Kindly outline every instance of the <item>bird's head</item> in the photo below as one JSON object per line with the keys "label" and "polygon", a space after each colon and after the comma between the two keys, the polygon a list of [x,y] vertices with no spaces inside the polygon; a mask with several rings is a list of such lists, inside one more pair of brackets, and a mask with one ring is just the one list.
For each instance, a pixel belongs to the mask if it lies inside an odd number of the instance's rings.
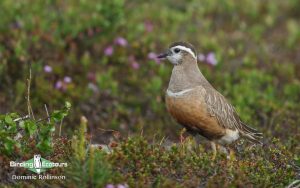
{"label": "bird's head", "polygon": [[159,59],[163,59],[167,58],[173,65],[179,65],[185,62],[197,62],[197,57],[195,49],[190,43],[184,42],[175,42],[168,47],[170,48],[163,53],[158,56]]}

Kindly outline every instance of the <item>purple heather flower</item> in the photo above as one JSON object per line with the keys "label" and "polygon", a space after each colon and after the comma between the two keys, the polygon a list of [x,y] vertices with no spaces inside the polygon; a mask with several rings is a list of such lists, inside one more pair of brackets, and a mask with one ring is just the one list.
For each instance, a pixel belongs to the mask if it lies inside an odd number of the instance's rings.
{"label": "purple heather flower", "polygon": [[112,184],[108,184],[104,187],[107,188],[114,188],[116,187]]}
{"label": "purple heather flower", "polygon": [[140,68],[140,64],[136,62],[132,62],[131,65],[132,68],[136,70]]}
{"label": "purple heather flower", "polygon": [[118,46],[119,45],[123,47],[126,47],[128,44],[127,40],[125,38],[121,37],[117,37],[115,40],[115,42]]}
{"label": "purple heather flower", "polygon": [[63,86],[63,82],[60,80],[58,80],[55,84],[55,88],[58,89],[62,89]]}
{"label": "purple heather flower", "polygon": [[117,188],[128,188],[128,186],[126,185],[119,184],[118,183]]}
{"label": "purple heather flower", "polygon": [[129,61],[131,62],[136,61],[135,56],[131,55],[128,57],[128,61]]}
{"label": "purple heather flower", "polygon": [[160,59],[157,58],[157,54],[153,52],[149,52],[151,53],[148,53],[148,57],[150,60],[154,60],[157,64],[160,64]]}
{"label": "purple heather flower", "polygon": [[65,76],[64,78],[64,82],[68,84],[72,82],[72,78],[68,76]]}
{"label": "purple heather flower", "polygon": [[148,53],[148,58],[152,60],[156,59],[157,58],[157,54],[153,52],[149,52],[151,53]]}
{"label": "purple heather flower", "polygon": [[23,26],[22,22],[18,21],[14,21],[16,22],[13,22],[10,24],[13,29],[21,29]]}
{"label": "purple heather flower", "polygon": [[144,24],[145,30],[148,32],[152,32],[153,30],[153,25],[151,21],[145,21]]}
{"label": "purple heather flower", "polygon": [[128,59],[129,63],[130,62],[132,63],[130,64],[132,68],[136,70],[140,68],[140,64],[138,63],[133,55],[130,55]]}
{"label": "purple heather flower", "polygon": [[104,54],[107,56],[111,56],[113,54],[114,50],[113,46],[111,44],[110,46],[106,47],[104,51]]}
{"label": "purple heather flower", "polygon": [[209,64],[214,66],[218,64],[216,63],[218,63],[214,53],[212,52],[211,52],[207,54],[206,58],[206,62]]}
{"label": "purple heather flower", "polygon": [[198,57],[198,60],[202,62],[205,61],[206,58],[204,54],[198,54],[197,59]]}
{"label": "purple heather flower", "polygon": [[48,65],[45,65],[44,68],[44,72],[49,73],[53,72],[52,71],[52,67]]}
{"label": "purple heather flower", "polygon": [[96,76],[94,72],[88,72],[87,76],[88,80],[93,81],[97,80],[96,79]]}
{"label": "purple heather flower", "polygon": [[94,30],[90,28],[88,30],[88,36],[91,37],[94,35]]}

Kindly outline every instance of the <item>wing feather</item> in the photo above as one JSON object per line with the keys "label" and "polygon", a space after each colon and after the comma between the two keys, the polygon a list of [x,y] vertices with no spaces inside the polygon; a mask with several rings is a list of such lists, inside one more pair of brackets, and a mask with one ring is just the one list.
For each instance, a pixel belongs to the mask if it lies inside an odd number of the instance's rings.
{"label": "wing feather", "polygon": [[233,130],[238,129],[240,133],[246,137],[253,142],[260,143],[262,143],[258,140],[262,138],[262,134],[260,133],[255,129],[250,127],[244,123],[242,122],[235,109],[226,99],[226,98],[213,88],[209,88],[209,89],[206,88],[205,96],[205,100],[207,108],[208,113],[212,116],[216,117],[217,120],[220,125],[227,129],[229,129]]}

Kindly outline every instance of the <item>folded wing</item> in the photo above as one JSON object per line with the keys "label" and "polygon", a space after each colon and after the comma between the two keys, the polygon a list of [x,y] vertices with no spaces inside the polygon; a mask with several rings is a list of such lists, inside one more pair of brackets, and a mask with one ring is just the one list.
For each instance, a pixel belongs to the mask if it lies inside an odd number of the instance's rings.
{"label": "folded wing", "polygon": [[260,133],[255,129],[250,127],[244,123],[242,122],[240,118],[236,112],[234,107],[229,103],[227,101],[223,95],[222,95],[217,91],[213,88],[206,88],[205,99],[207,110],[210,115],[215,117],[220,125],[227,129],[236,130],[237,128],[241,134],[247,138],[252,142],[258,143],[262,143],[259,141],[262,137],[262,133]]}

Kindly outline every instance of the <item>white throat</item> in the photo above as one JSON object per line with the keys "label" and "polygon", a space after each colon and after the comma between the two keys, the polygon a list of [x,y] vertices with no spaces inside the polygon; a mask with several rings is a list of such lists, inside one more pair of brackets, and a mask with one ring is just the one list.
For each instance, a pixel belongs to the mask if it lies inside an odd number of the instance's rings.
{"label": "white throat", "polygon": [[193,88],[189,88],[191,89],[186,89],[179,92],[172,92],[172,91],[168,89],[167,91],[167,95],[171,97],[178,97],[183,95],[193,90]]}

